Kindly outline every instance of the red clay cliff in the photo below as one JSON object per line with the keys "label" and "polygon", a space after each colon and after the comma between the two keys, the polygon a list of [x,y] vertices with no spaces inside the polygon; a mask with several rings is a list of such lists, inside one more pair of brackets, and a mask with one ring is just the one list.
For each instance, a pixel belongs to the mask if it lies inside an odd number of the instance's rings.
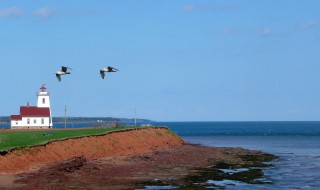
{"label": "red clay cliff", "polygon": [[[262,169],[254,168],[267,166],[263,162],[272,160],[275,156],[258,151],[253,151],[240,148],[224,148],[206,147],[187,144],[178,136],[165,127],[153,127],[134,130],[115,132],[104,135],[77,138],[57,141],[43,145],[13,150],[4,155],[0,156],[0,189],[28,190],[41,189],[109,189],[115,190],[143,188],[148,185],[164,185],[175,186],[188,189],[205,189],[213,185],[205,182],[210,179],[221,180],[225,179],[242,181],[248,183],[256,183],[255,180],[263,176]],[[253,169],[235,174],[224,174],[218,169],[242,168],[244,167],[253,167]]]}
{"label": "red clay cliff", "polygon": [[149,152],[158,148],[164,148],[181,145],[185,143],[181,138],[165,128],[145,128],[143,129],[139,129],[122,132],[114,132],[98,136],[91,136],[64,140],[51,142],[47,144],[39,146],[28,147],[12,151],[0,157],[0,174],[11,173],[19,173],[27,170],[59,161],[71,159],[75,157],[83,156],[87,161],[104,157],[125,156]]}

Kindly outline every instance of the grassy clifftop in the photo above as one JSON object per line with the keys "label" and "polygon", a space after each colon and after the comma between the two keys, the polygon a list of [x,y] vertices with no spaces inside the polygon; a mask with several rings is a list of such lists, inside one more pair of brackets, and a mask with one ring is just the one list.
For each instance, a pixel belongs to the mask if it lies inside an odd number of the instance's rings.
{"label": "grassy clifftop", "polygon": [[7,151],[11,149],[15,149],[23,147],[45,144],[52,141],[61,140],[71,138],[83,137],[84,136],[100,135],[116,131],[122,131],[134,129],[138,128],[131,127],[109,128],[100,127],[98,128],[91,128],[75,129],[71,129],[63,130],[65,129],[53,130],[32,130],[26,131],[16,130],[4,130],[0,131],[0,152]]}
{"label": "grassy clifftop", "polygon": [[[185,142],[177,135],[165,127],[150,127],[146,128],[124,128],[112,129],[108,132],[102,130],[102,131],[90,135],[88,129],[83,129],[82,134],[75,137],[75,133],[82,130],[59,130],[59,132],[65,132],[64,137],[66,138],[54,139],[46,143],[38,141],[38,144],[8,151],[3,151],[0,155],[0,174],[11,173],[18,173],[33,168],[63,160],[67,160],[77,157],[83,157],[87,160],[92,160],[105,157],[124,156],[135,155],[152,151],[156,149],[168,148],[185,144]],[[41,133],[28,140],[34,143]],[[62,133],[56,133],[51,136],[60,134]],[[72,139],[70,133],[74,136]],[[27,133],[33,134],[31,131]]]}

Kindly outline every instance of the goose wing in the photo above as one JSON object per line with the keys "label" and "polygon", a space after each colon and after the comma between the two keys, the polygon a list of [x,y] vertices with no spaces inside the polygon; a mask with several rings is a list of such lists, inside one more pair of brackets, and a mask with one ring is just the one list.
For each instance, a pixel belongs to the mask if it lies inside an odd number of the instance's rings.
{"label": "goose wing", "polygon": [[102,70],[100,70],[100,74],[102,79],[104,79],[105,75],[105,72]]}
{"label": "goose wing", "polygon": [[119,70],[115,68],[110,66],[111,70],[113,70],[117,71]]}
{"label": "goose wing", "polygon": [[109,66],[107,68],[109,73],[110,72],[115,72],[119,70],[111,66]]}
{"label": "goose wing", "polygon": [[61,82],[61,76],[58,74],[56,74],[56,76],[59,82]]}

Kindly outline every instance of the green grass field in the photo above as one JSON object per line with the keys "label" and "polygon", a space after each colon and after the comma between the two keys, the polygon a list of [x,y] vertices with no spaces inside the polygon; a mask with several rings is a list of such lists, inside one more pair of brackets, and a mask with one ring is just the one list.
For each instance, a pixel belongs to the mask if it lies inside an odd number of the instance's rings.
{"label": "green grass field", "polygon": [[103,134],[114,131],[118,131],[123,130],[132,129],[135,127],[122,127],[118,128],[88,128],[84,129],[62,130],[52,130],[30,131],[20,131],[0,132],[0,151],[5,151],[18,148],[29,146],[40,145],[52,141],[64,139],[78,137]]}

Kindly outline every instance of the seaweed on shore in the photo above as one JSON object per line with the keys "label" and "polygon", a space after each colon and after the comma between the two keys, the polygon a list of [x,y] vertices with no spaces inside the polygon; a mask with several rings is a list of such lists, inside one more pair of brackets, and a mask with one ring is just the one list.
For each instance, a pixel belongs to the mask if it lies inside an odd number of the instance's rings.
{"label": "seaweed on shore", "polygon": [[271,154],[265,153],[260,153],[262,154],[254,155],[255,154],[240,155],[239,158],[240,158],[247,163],[242,166],[245,167],[271,167],[272,165],[273,164],[268,164],[264,162],[269,162],[279,157]]}
{"label": "seaweed on shore", "polygon": [[[176,181],[169,182],[157,181],[153,181],[142,184],[145,186],[168,186],[177,187],[173,189],[189,190],[196,189],[220,188],[224,188],[224,186],[212,183],[207,182],[211,180],[216,181],[230,180],[244,183],[249,184],[261,184],[270,183],[260,180],[264,174],[262,169],[273,165],[269,164],[262,163],[271,161],[278,157],[272,154],[262,153],[255,154],[238,155],[239,160],[236,162],[228,162],[223,160],[215,161],[211,160],[210,166],[206,168],[194,168],[192,174],[189,175],[180,180],[179,179],[180,183]],[[231,172],[225,172],[226,170]]]}
{"label": "seaweed on shore", "polygon": [[265,162],[269,162],[279,157],[271,154],[266,153],[262,153],[257,155],[252,154],[240,155],[239,157],[244,161]]}
{"label": "seaweed on shore", "polygon": [[[215,164],[213,162],[211,167],[205,168],[200,168],[196,169],[196,175],[190,175],[184,178],[184,182],[189,185],[207,186],[206,182],[209,180],[221,181],[224,180],[230,180],[242,182],[249,184],[262,184],[268,182],[259,181],[258,179],[263,177],[263,168],[273,166],[270,164],[266,164],[262,162],[268,162],[278,157],[271,154],[263,153],[260,154],[254,154],[240,155],[237,157],[241,158],[241,162],[232,163],[221,161]],[[229,172],[223,172],[223,169],[228,169],[232,171],[232,169],[242,169],[246,169],[242,171],[227,173]],[[212,186],[212,184],[209,185]]]}

